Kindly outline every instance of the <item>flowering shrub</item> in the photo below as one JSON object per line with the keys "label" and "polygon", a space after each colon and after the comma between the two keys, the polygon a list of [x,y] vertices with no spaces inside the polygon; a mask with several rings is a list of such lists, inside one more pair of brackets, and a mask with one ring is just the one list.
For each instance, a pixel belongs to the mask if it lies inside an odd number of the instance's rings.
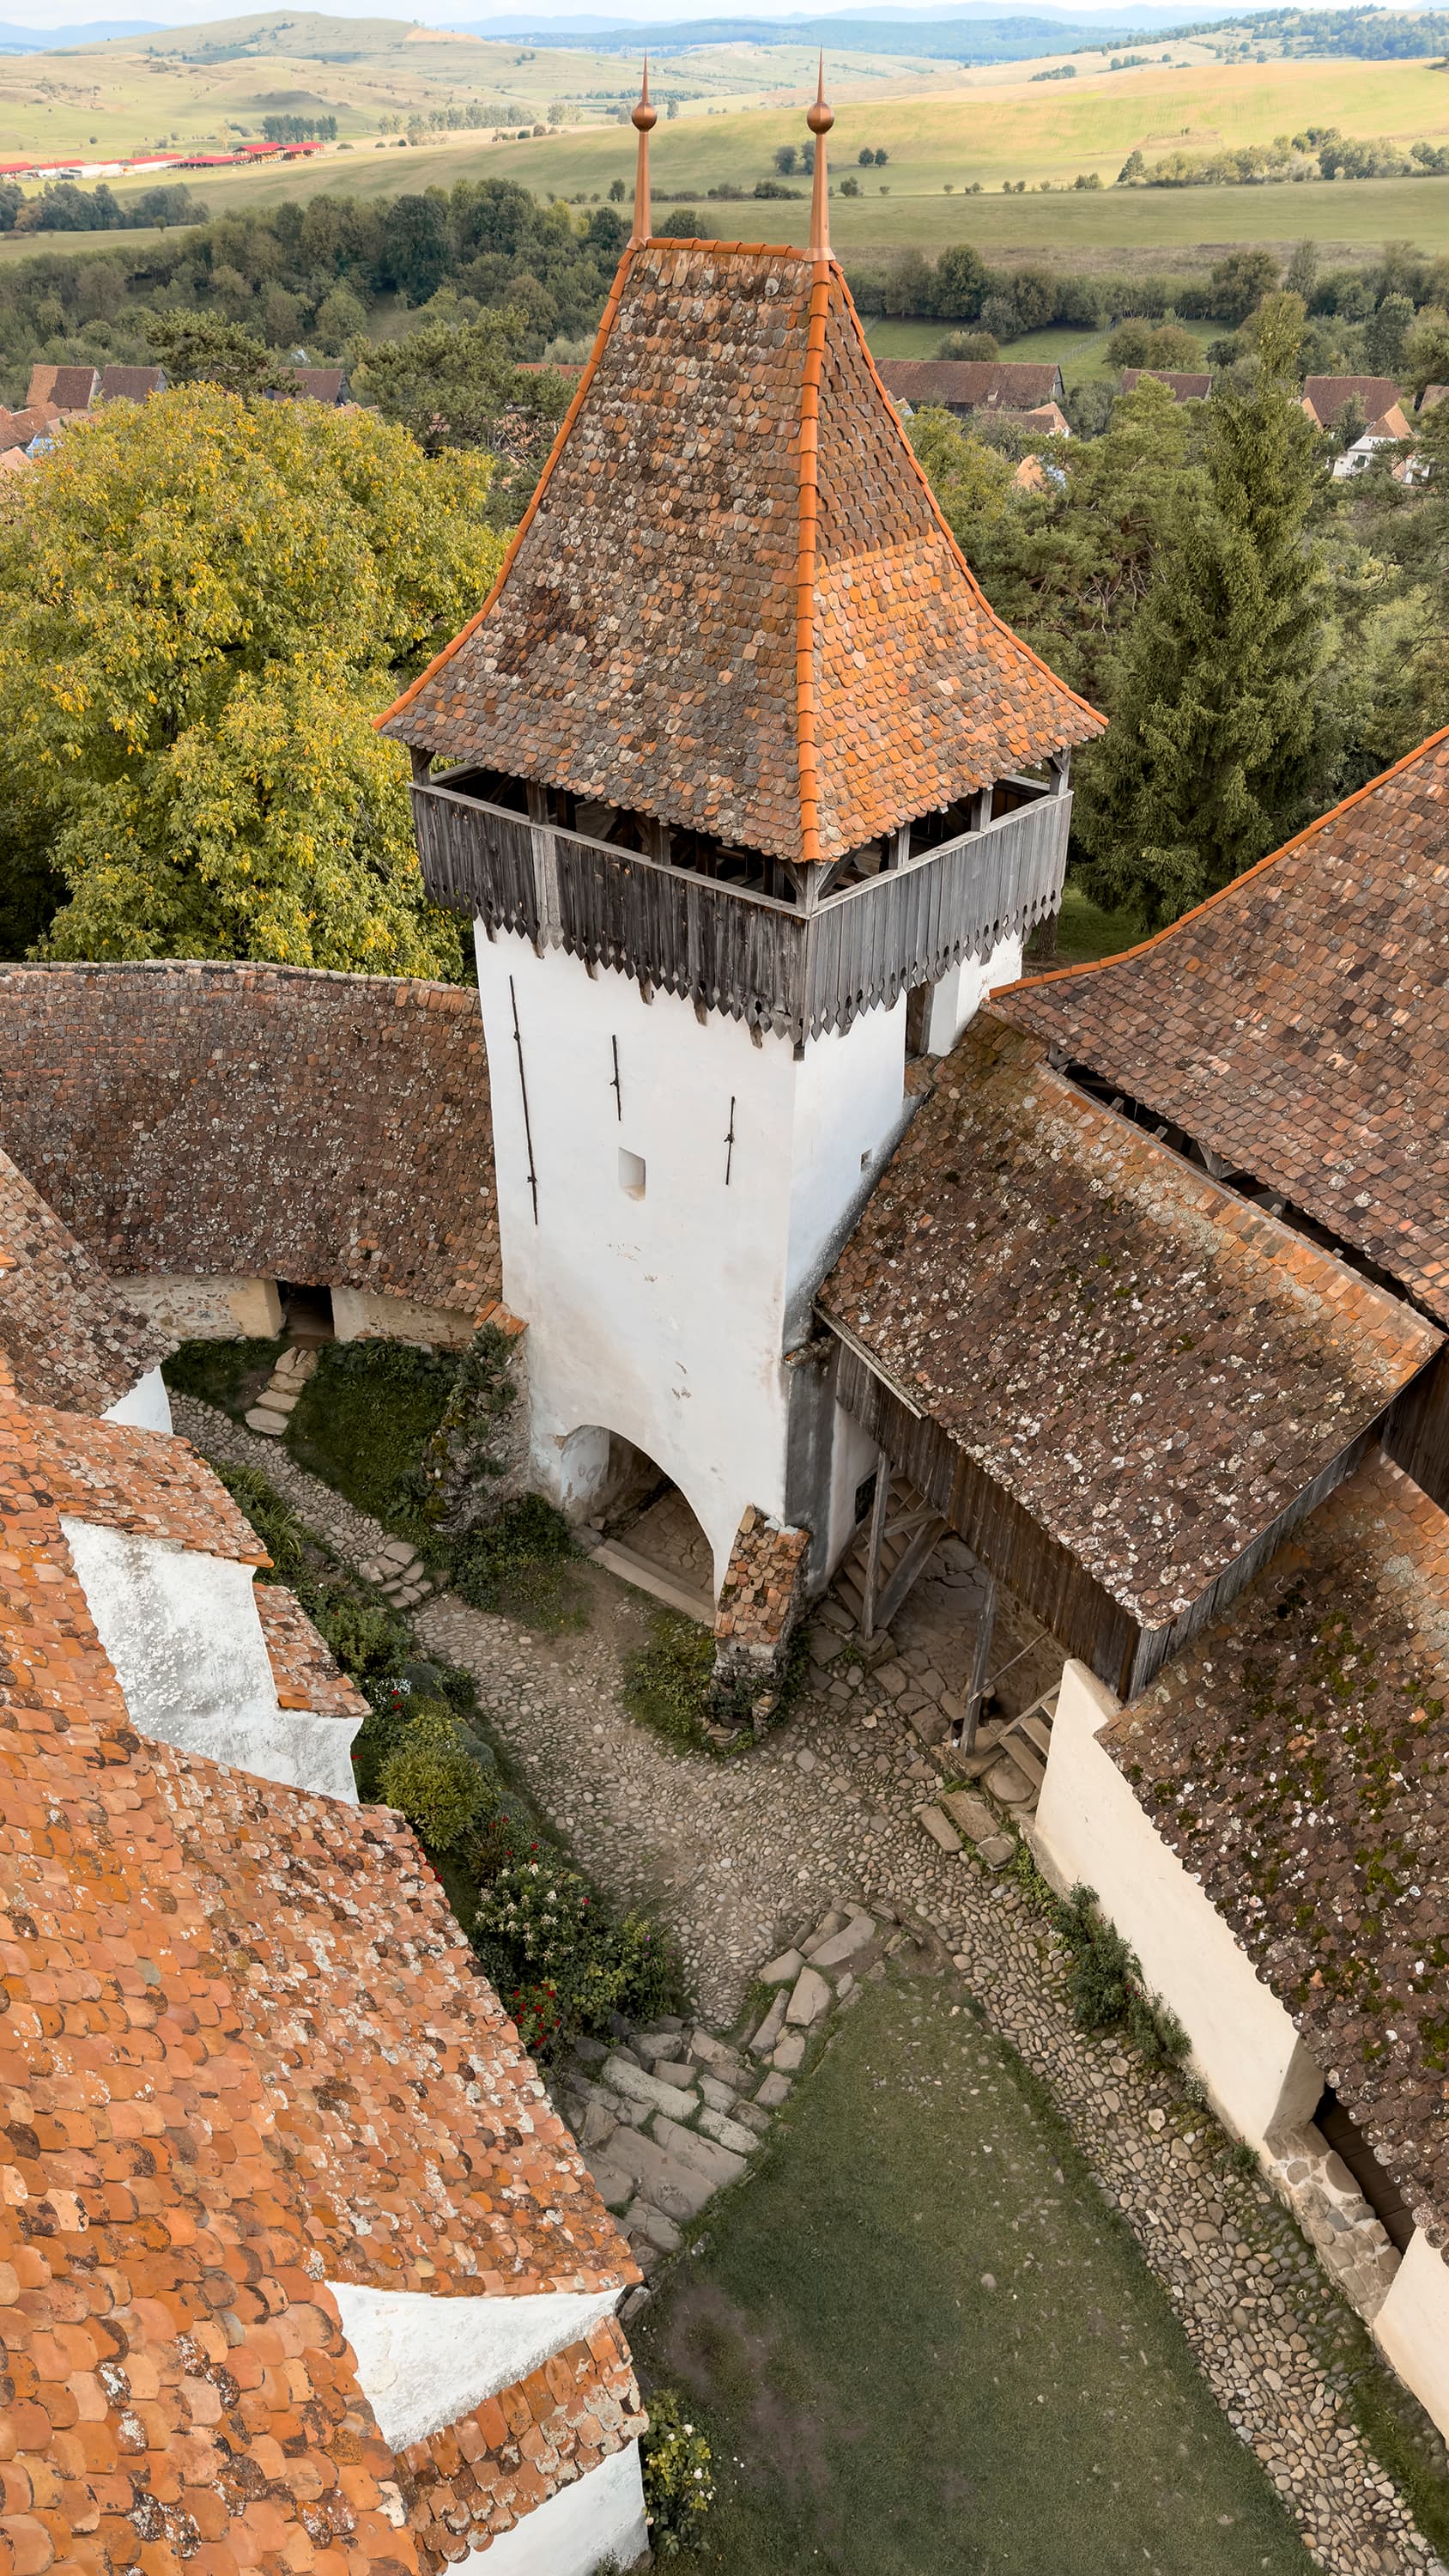
{"label": "flowering shrub", "polygon": [[524,1851],[509,1848],[508,1817],[500,1816],[494,1847],[504,1854],[480,1889],[472,1936],[488,1975],[516,2018],[525,2012],[540,2029],[539,2047],[579,2029],[607,2029],[611,2013],[645,2020],[666,2009],[676,1993],[673,1966],[659,1934],[645,1919],[631,1914],[615,1924],[601,1909],[582,1877],[539,1843]]}
{"label": "flowering shrub", "polygon": [[663,2389],[649,2395],[649,2425],[641,2443],[642,2474],[650,2538],[656,2559],[675,2557],[699,2544],[704,2519],[715,2499],[710,2444],[685,2417],[678,2395]]}

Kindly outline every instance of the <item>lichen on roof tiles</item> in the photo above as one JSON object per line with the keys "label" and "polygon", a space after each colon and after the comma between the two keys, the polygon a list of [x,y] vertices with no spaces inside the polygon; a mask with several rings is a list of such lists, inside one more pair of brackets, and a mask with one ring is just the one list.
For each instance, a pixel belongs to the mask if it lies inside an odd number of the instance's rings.
{"label": "lichen on roof tiles", "polygon": [[104,1269],[125,1275],[223,1275],[343,1285],[477,1316],[502,1295],[487,1058],[475,990],[468,986],[263,965],[164,962],[0,967],[0,1143]]}
{"label": "lichen on roof tiles", "polygon": [[[461,2545],[437,2484],[393,2456],[360,2389],[328,2279],[405,2285],[445,2296],[632,2282],[638,2273],[402,1817],[267,1783],[135,1738],[59,1527],[54,1419],[0,1398],[0,1713],[0,2155],[0,2330],[8,2375],[0,2391],[7,2571],[214,2576],[263,2565],[306,2576],[439,2576]],[[544,2368],[547,2402],[528,2380],[441,2436],[478,2472],[464,2522],[497,2533],[640,2429],[640,2405],[621,2339],[611,2325]],[[180,1444],[147,1436],[180,1455],[168,1491],[205,1473]],[[119,1426],[84,1425],[78,1446]]]}
{"label": "lichen on roof tiles", "polygon": [[1449,730],[1438,735],[1156,939],[1120,958],[1026,983],[996,997],[994,1008],[1167,1119],[1357,1248],[1438,1319],[1449,1323]]}
{"label": "lichen on roof tiles", "polygon": [[1400,1470],[1375,1451],[1294,1536],[1249,1588],[1101,1736],[1156,1824],[1293,2017],[1432,2242],[1449,2243],[1449,2020],[1444,2012],[1449,1869],[1449,1519]]}
{"label": "lichen on roof tiles", "polygon": [[899,1387],[1147,1629],[1170,1624],[1365,1430],[1441,1345],[1434,1327],[1311,1243],[1230,1193],[1051,1070],[1044,1045],[984,1012],[967,1028],[873,1196],[819,1299]]}
{"label": "lichen on roof tiles", "polygon": [[[779,857],[831,859],[994,778],[1094,735],[1101,723],[989,610],[932,499],[873,366],[841,273],[792,250],[654,240],[627,252],[596,352],[501,579],[483,612],[391,711],[384,728],[417,746],[625,806]],[[802,790],[801,750],[814,706],[814,777]],[[810,307],[817,285],[824,306],[812,352]],[[818,439],[806,395],[819,374]]]}
{"label": "lichen on roof tiles", "polygon": [[0,1152],[0,1349],[8,1361],[16,1390],[24,1400],[100,1414],[130,1391],[169,1351],[173,1343],[125,1300],[10,1159]]}

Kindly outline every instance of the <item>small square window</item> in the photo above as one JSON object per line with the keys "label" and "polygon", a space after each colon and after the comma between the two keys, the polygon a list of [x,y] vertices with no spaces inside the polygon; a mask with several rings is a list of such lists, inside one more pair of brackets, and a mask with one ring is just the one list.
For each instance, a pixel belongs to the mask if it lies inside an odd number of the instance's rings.
{"label": "small square window", "polygon": [[619,1186],[626,1194],[636,1199],[641,1199],[645,1196],[646,1170],[645,1159],[620,1147],[618,1155],[618,1168]]}

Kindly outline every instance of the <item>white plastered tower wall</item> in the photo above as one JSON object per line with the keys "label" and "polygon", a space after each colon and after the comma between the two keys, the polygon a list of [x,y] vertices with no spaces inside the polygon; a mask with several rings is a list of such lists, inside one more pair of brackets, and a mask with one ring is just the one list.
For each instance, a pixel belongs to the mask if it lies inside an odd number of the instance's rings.
{"label": "white plastered tower wall", "polygon": [[797,1390],[783,1356],[845,1223],[889,1154],[904,1117],[905,1002],[863,1013],[848,1030],[794,1045],[768,1033],[756,1044],[742,1022],[660,991],[647,1001],[632,978],[511,937],[478,932],[478,981],[489,1057],[505,1302],[529,1324],[533,1452],[539,1483],[569,1513],[585,1515],[606,1471],[608,1432],[632,1442],[676,1482],[708,1535],[719,1583],[745,1506],[789,1517],[791,1410]]}

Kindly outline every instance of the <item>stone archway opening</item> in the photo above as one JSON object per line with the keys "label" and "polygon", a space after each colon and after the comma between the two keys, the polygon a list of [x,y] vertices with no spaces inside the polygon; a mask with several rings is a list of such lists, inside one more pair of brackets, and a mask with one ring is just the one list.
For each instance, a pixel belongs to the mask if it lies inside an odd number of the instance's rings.
{"label": "stone archway opening", "polygon": [[600,1563],[675,1608],[712,1625],[714,1614],[714,1551],[705,1530],[677,1482],[646,1452],[618,1433],[590,1429],[573,1435],[569,1451],[589,1450],[593,1470],[581,1534]]}

